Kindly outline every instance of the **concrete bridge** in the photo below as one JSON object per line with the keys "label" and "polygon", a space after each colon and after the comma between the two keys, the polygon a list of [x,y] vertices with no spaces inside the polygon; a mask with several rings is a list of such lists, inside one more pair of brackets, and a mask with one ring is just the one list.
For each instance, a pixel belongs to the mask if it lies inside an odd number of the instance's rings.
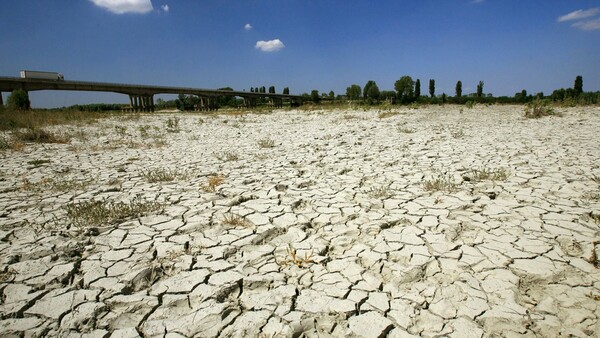
{"label": "concrete bridge", "polygon": [[87,91],[108,92],[121,93],[129,96],[132,111],[154,111],[154,95],[159,94],[178,94],[195,95],[199,97],[201,101],[199,109],[204,110],[210,110],[218,108],[217,103],[217,99],[224,96],[237,97],[243,98],[245,106],[252,107],[256,106],[257,99],[262,98],[268,98],[273,106],[278,107],[283,106],[284,101],[288,101],[292,105],[299,105],[301,97],[297,95],[236,91],[203,89],[197,88],[157,86],[109,83],[76,81],[52,80],[21,78],[11,77],[0,77],[0,105],[3,104],[1,92],[11,92],[20,88],[26,92],[42,90]]}

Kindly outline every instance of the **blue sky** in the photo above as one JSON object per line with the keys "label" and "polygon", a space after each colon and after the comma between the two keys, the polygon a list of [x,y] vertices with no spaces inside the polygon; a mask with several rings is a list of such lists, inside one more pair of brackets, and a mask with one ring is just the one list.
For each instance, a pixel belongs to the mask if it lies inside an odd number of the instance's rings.
{"label": "blue sky", "polygon": [[[0,76],[17,76],[20,69],[58,71],[71,80],[216,88],[229,86],[237,90],[274,85],[279,93],[287,85],[294,94],[316,90],[341,94],[353,83],[363,86],[369,80],[375,80],[381,90],[392,90],[394,82],[405,74],[422,80],[422,92],[426,93],[429,78],[436,79],[436,92],[453,95],[456,81],[463,81],[463,93],[474,92],[478,81],[484,81],[484,92],[496,95],[511,95],[524,89],[531,93],[542,91],[549,95],[556,88],[571,87],[576,76],[582,74],[586,91],[600,91],[600,0],[379,0],[52,0],[4,0],[0,6]],[[59,92],[31,92],[34,107],[66,106],[77,103],[128,102],[127,96],[115,94]]]}

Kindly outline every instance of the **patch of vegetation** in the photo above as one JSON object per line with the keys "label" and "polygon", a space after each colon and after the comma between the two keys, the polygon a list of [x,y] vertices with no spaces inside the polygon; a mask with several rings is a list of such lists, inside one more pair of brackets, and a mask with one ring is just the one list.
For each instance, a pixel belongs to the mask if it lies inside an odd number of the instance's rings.
{"label": "patch of vegetation", "polygon": [[127,219],[144,216],[155,213],[162,213],[164,209],[164,205],[154,201],[145,201],[139,196],[137,196],[128,203],[103,200],[94,200],[82,202],[74,204],[68,204],[65,208],[69,219],[75,227],[82,228],[93,226],[110,225]]}
{"label": "patch of vegetation", "polygon": [[92,183],[92,180],[88,179],[84,180],[64,178],[59,179],[61,180],[51,179],[43,179],[37,182],[32,182],[24,176],[21,179],[20,189],[24,191],[40,191],[61,192],[65,192],[82,191]]}
{"label": "patch of vegetation", "polygon": [[275,143],[274,140],[267,138],[266,138],[258,141],[258,146],[261,148],[271,148],[275,147]]}
{"label": "patch of vegetation", "polygon": [[410,133],[415,133],[416,131],[417,130],[407,127],[399,127],[398,130],[399,132],[403,133],[412,134]]}
{"label": "patch of vegetation", "polygon": [[231,161],[235,161],[239,159],[239,157],[237,154],[237,153],[230,151],[225,151],[223,152],[215,153],[214,156],[218,159],[222,161],[228,162]]}
{"label": "patch of vegetation", "polygon": [[180,120],[178,117],[174,117],[172,118],[168,118],[165,124],[167,132],[173,133],[177,133],[181,131],[180,130],[179,124]]}
{"label": "patch of vegetation", "polygon": [[0,111],[0,130],[16,130],[24,128],[40,128],[53,125],[86,124],[91,124],[102,118],[108,118],[116,115],[113,113],[87,112],[65,109],[55,110],[20,110],[7,108]]}
{"label": "patch of vegetation", "polygon": [[126,126],[116,125],[115,128],[115,130],[120,137],[122,137],[126,136],[127,132],[127,128]]}
{"label": "patch of vegetation", "polygon": [[14,132],[13,134],[16,139],[20,141],[26,142],[41,143],[54,143],[65,144],[70,142],[70,140],[67,136],[54,134],[43,129],[39,128],[28,128],[24,131],[20,130]]}
{"label": "patch of vegetation", "polygon": [[180,172],[168,169],[157,168],[150,170],[141,172],[141,176],[150,183],[167,182],[173,181],[177,179],[185,179],[189,177],[189,174],[186,172]]}
{"label": "patch of vegetation", "polygon": [[474,101],[470,100],[466,102],[465,105],[466,108],[470,109],[474,108],[475,104]]}
{"label": "patch of vegetation", "polygon": [[225,177],[221,175],[212,175],[210,176],[209,176],[206,183],[203,184],[202,183],[200,187],[202,191],[209,192],[214,192],[216,191],[216,187],[222,184],[225,179]]}
{"label": "patch of vegetation", "polygon": [[536,99],[528,103],[525,109],[524,114],[525,118],[539,118],[547,116],[561,116],[558,114],[550,107],[550,103],[548,100],[544,100],[537,98]]}
{"label": "patch of vegetation", "polygon": [[313,254],[312,250],[310,253],[306,252],[303,257],[298,256],[296,249],[289,244],[288,246],[287,253],[288,257],[279,262],[275,262],[281,266],[294,265],[300,268],[307,267],[308,264],[317,264],[312,258]]}
{"label": "patch of vegetation", "polygon": [[448,177],[441,176],[430,180],[425,180],[423,184],[424,190],[433,192],[438,191],[453,192],[457,190],[457,187],[455,183],[451,181]]}
{"label": "patch of vegetation", "polygon": [[463,130],[461,129],[458,129],[450,131],[451,136],[456,139],[462,138],[465,135]]}
{"label": "patch of vegetation", "polygon": [[387,112],[381,112],[378,114],[378,118],[380,119],[389,118],[400,114],[397,112],[389,111],[385,111]]}
{"label": "patch of vegetation", "polygon": [[506,180],[509,176],[510,172],[504,168],[491,169],[485,168],[480,169],[473,169],[470,176],[468,176],[471,180],[476,181],[490,180],[497,181],[502,181]]}
{"label": "patch of vegetation", "polygon": [[245,227],[251,227],[253,224],[240,215],[229,213],[231,214],[225,214],[221,222],[224,226],[225,225],[236,227],[238,226]]}
{"label": "patch of vegetation", "polygon": [[42,166],[44,164],[52,163],[51,162],[51,160],[45,159],[39,159],[37,160],[32,160],[27,162],[27,164],[32,165],[34,169],[35,168]]}
{"label": "patch of vegetation", "polygon": [[16,142],[11,141],[8,137],[0,136],[0,151],[7,150],[13,150],[17,151],[22,150],[24,146],[22,143]]}
{"label": "patch of vegetation", "polygon": [[383,187],[373,188],[368,191],[368,195],[373,198],[380,199],[386,199],[390,198],[394,196],[394,191],[388,186],[381,186]]}

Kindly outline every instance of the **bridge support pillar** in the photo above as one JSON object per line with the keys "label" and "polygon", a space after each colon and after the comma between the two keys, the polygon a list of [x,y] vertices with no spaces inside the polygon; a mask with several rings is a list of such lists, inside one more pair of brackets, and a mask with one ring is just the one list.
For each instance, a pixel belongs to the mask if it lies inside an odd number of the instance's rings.
{"label": "bridge support pillar", "polygon": [[155,108],[153,97],[153,95],[129,95],[130,103],[132,111],[137,112],[154,112]]}
{"label": "bridge support pillar", "polygon": [[3,101],[2,92],[0,92],[0,106],[3,106],[4,105]]}

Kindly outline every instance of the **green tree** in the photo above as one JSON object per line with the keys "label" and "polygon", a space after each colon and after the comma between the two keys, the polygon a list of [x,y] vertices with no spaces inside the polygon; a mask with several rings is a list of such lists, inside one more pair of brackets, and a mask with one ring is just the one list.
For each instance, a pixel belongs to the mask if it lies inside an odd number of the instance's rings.
{"label": "green tree", "polygon": [[413,80],[410,76],[403,76],[394,83],[394,88],[398,94],[398,97],[402,103],[408,102],[413,99],[415,82]]}
{"label": "green tree", "polygon": [[420,79],[417,79],[415,83],[414,98],[418,99],[421,95],[421,86]]}
{"label": "green tree", "polygon": [[369,80],[365,85],[363,88],[363,98],[366,99],[367,99],[369,90],[371,86],[376,85],[374,80]]}
{"label": "green tree", "polygon": [[477,86],[477,92],[476,96],[479,98],[481,98],[483,95],[483,90],[484,82],[480,80]]}
{"label": "green tree", "polygon": [[334,91],[330,91],[328,95],[330,99],[333,99],[331,100],[335,99],[335,95]]}
{"label": "green tree", "polygon": [[318,90],[312,90],[310,96],[312,101],[316,103],[318,103],[320,101],[319,92]]}
{"label": "green tree", "polygon": [[30,102],[29,97],[27,92],[21,89],[18,89],[13,91],[7,100],[7,106],[12,109],[22,110],[26,110],[30,109]]}
{"label": "green tree", "polygon": [[360,86],[356,84],[352,84],[349,88],[348,86],[346,90],[346,95],[349,100],[359,100],[361,95],[362,90]]}
{"label": "green tree", "polygon": [[287,87],[286,86],[283,90],[283,94],[288,95],[289,95],[289,88]]}
{"label": "green tree", "polygon": [[270,94],[274,94],[276,93],[275,88],[275,86],[270,86],[269,88],[269,92]]}
{"label": "green tree", "polygon": [[582,75],[581,77],[580,75],[576,77],[574,84],[574,89],[573,87],[574,92],[574,96],[577,97],[581,94],[583,93],[583,84]]}
{"label": "green tree", "polygon": [[462,96],[462,83],[463,82],[459,81],[456,84],[455,93],[457,98],[461,98]]}
{"label": "green tree", "polygon": [[434,79],[430,79],[429,82],[429,92],[431,97],[434,97],[435,95],[435,81]]}

